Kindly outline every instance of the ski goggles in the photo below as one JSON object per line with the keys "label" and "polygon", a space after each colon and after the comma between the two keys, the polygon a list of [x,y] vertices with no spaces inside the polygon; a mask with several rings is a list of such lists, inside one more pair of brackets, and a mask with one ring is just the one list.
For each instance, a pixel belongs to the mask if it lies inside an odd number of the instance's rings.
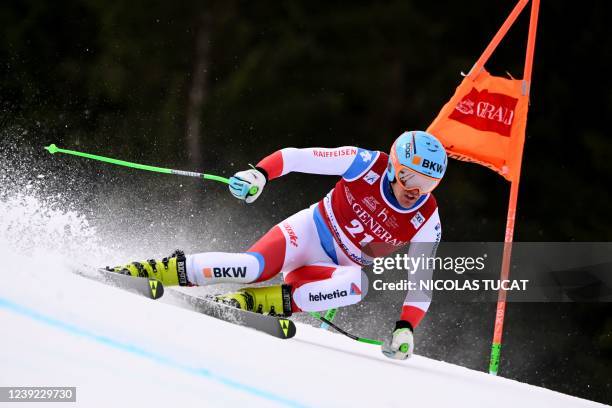
{"label": "ski goggles", "polygon": [[418,172],[406,166],[400,164],[395,154],[391,154],[391,161],[395,174],[395,178],[403,189],[408,190],[418,190],[419,196],[430,192],[434,190],[441,180]]}

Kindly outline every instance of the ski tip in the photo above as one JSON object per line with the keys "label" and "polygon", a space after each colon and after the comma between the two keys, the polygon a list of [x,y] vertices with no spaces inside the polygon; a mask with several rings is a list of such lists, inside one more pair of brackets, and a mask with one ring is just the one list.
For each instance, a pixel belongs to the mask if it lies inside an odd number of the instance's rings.
{"label": "ski tip", "polygon": [[159,281],[155,279],[149,279],[150,295],[151,299],[158,299],[162,297],[164,293],[164,288],[163,284]]}
{"label": "ski tip", "polygon": [[283,318],[279,319],[278,320],[281,330],[281,332],[284,337],[281,337],[285,339],[286,339],[294,337],[296,334],[296,328],[295,324],[292,320],[286,319],[281,319]]}

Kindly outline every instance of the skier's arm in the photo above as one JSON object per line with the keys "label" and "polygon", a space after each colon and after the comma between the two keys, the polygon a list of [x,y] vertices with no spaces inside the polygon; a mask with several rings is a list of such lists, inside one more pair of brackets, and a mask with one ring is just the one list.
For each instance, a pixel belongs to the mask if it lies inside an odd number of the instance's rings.
{"label": "skier's arm", "polygon": [[274,179],[291,172],[298,172],[325,175],[339,175],[350,178],[360,174],[364,170],[373,162],[373,156],[378,153],[350,146],[344,146],[335,148],[306,148],[302,149],[292,148],[281,149],[261,160],[255,168],[236,173],[230,180],[229,187],[231,193],[237,198],[252,204],[259,196],[268,180]]}
{"label": "skier's arm", "polygon": [[[438,210],[436,209],[411,240],[408,256],[416,258],[420,257],[429,258],[435,257],[437,248],[441,238],[441,225]],[[409,322],[413,329],[417,327],[427,311],[431,301],[431,291],[414,290],[408,291],[402,307],[400,320]],[[433,273],[433,265],[424,265],[412,274],[408,273],[408,280],[415,283],[416,288],[420,287],[419,282],[431,280]]]}
{"label": "skier's arm", "polygon": [[[417,327],[429,307],[431,300],[431,292],[418,289],[408,291],[402,309],[400,318],[397,322],[389,344],[382,347],[383,354],[390,358],[402,360],[408,358],[413,354],[414,344],[413,330]],[[415,235],[411,241],[408,253],[408,257],[421,258],[435,257],[436,250],[441,237],[441,226],[437,208],[432,215]],[[419,281],[430,280],[433,274],[433,268],[425,265],[413,273],[408,273],[408,280],[415,283],[416,288],[420,288]]]}
{"label": "skier's arm", "polygon": [[349,171],[359,157],[358,154],[368,151],[351,146],[345,146],[334,148],[285,148],[277,151],[261,160],[256,167],[265,174],[268,180],[274,179],[292,172],[296,172],[325,175],[343,175]]}

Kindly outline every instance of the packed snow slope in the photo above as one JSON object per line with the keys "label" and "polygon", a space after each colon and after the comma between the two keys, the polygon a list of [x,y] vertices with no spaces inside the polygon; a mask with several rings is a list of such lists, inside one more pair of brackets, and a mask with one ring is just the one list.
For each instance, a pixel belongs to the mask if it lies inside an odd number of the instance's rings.
{"label": "packed snow slope", "polygon": [[[75,204],[86,202],[86,190],[73,191],[67,187],[51,193],[52,177],[31,171],[33,178],[19,178],[19,173],[0,159],[0,380],[0,386],[76,386],[77,403],[59,403],[53,406],[110,407],[215,407],[242,406],[337,407],[352,406],[477,407],[594,406],[598,404],[551,391],[417,356],[402,362],[386,359],[376,346],[354,342],[346,337],[301,324],[295,339],[281,340],[168,304],[168,297],[153,301],[72,274],[70,264],[106,265],[161,253],[168,241],[187,250],[189,241],[183,233],[171,238],[159,239],[158,231],[165,231],[163,218],[160,224],[151,223],[148,234],[142,229],[147,217],[122,212],[118,207],[106,207],[107,201],[89,200],[103,205],[87,211]],[[167,211],[172,219],[177,218],[176,211]],[[139,221],[133,225],[128,223],[131,218]],[[153,210],[144,208],[144,216]]]}
{"label": "packed snow slope", "polygon": [[342,336],[300,324],[295,339],[280,340],[159,301],[149,300],[72,274],[64,259],[45,253],[23,258],[2,248],[3,269],[0,290],[0,386],[77,386],[77,406],[144,406],[212,407],[243,406],[337,407],[342,406],[419,406],[423,407],[458,406],[522,407],[529,406],[595,406],[600,404],[417,356],[405,362],[392,361],[381,355],[378,347],[355,342]]}

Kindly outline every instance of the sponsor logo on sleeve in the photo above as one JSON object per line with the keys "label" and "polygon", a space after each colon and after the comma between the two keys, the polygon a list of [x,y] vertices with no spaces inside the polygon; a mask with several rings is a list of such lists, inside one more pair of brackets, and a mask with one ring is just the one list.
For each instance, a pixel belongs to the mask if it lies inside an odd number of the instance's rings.
{"label": "sponsor logo on sleeve", "polygon": [[362,292],[358,286],[354,283],[351,283],[350,291],[350,295],[361,295],[362,293]]}
{"label": "sponsor logo on sleeve", "polygon": [[365,150],[361,152],[360,155],[364,163],[365,161],[366,163],[372,160],[372,156],[371,152]]}
{"label": "sponsor logo on sleeve", "polygon": [[343,149],[313,149],[313,156],[318,157],[329,158],[347,156],[353,156],[357,154],[357,149],[353,148],[347,148]]}

